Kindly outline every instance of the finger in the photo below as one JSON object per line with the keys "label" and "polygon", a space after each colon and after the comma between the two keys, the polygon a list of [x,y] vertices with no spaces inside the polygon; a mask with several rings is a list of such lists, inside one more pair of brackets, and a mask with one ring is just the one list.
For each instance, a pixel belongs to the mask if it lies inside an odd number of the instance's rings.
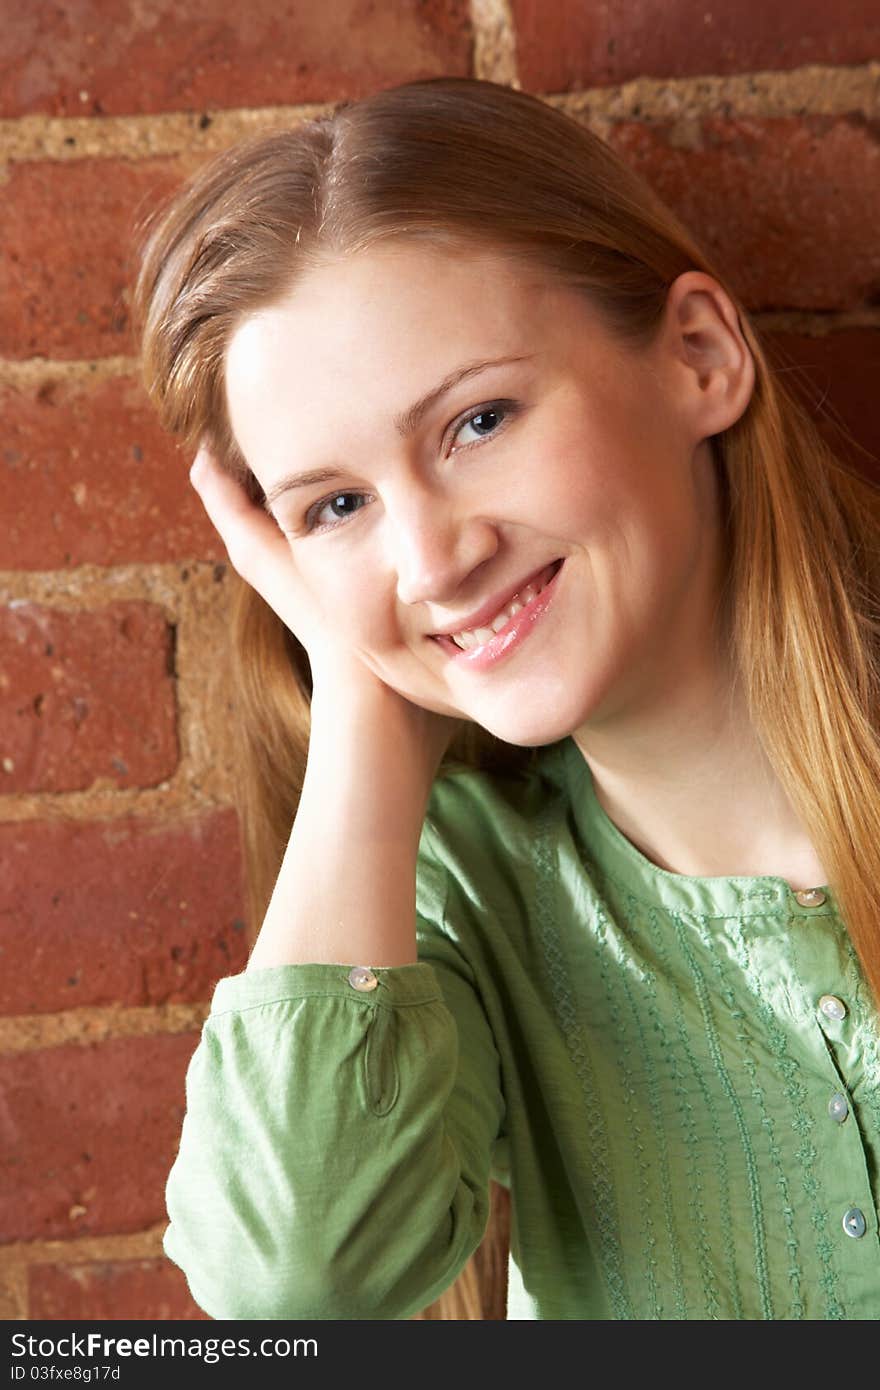
{"label": "finger", "polygon": [[219,465],[211,452],[202,446],[198,452],[190,470],[190,480],[201,499],[209,518],[226,546],[230,561],[237,572],[263,596],[278,613],[281,603],[288,607],[296,585],[296,574],[287,540],[272,517],[261,506],[250,499],[241,484]]}
{"label": "finger", "polygon": [[213,523],[225,540],[227,533],[232,533],[259,517],[271,523],[271,519],[263,508],[257,506],[248,495],[244,487],[226,470],[222,468],[211,451],[203,445],[199,450],[190,469],[190,481],[200,497]]}

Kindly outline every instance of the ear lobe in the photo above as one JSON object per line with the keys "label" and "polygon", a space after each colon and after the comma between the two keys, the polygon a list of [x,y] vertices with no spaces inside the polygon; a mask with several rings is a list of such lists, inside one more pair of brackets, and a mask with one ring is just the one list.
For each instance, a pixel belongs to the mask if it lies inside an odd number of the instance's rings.
{"label": "ear lobe", "polygon": [[698,437],[705,438],[721,432],[736,422],[747,408],[754,388],[755,372],[752,356],[741,330],[737,310],[729,296],[713,278],[701,272],[682,273],[669,289],[667,299],[667,323],[670,348],[679,366],[685,369],[679,376],[683,397]]}

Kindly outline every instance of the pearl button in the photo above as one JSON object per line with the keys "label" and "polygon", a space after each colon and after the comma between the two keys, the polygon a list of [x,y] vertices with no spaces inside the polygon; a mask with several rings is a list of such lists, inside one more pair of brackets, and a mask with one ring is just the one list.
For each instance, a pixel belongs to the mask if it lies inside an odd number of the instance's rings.
{"label": "pearl button", "polygon": [[846,1211],[843,1217],[843,1228],[848,1235],[854,1238],[860,1238],[865,1234],[867,1227],[866,1219],[862,1211],[855,1206]]}
{"label": "pearl button", "polygon": [[356,966],[349,972],[348,982],[354,989],[365,992],[375,989],[378,984],[378,978],[368,967]]}
{"label": "pearl button", "polygon": [[843,1123],[849,1115],[849,1108],[846,1096],[842,1093],[834,1093],[831,1097],[828,1103],[828,1112],[831,1118],[838,1123]]}
{"label": "pearl button", "polygon": [[801,890],[795,892],[795,897],[798,903],[804,907],[815,907],[820,906],[826,902],[826,894],[820,889],[814,888]]}
{"label": "pearl button", "polygon": [[838,997],[828,994],[821,996],[819,1003],[819,1009],[825,1017],[831,1020],[839,1021],[846,1017],[847,1010],[845,1004]]}

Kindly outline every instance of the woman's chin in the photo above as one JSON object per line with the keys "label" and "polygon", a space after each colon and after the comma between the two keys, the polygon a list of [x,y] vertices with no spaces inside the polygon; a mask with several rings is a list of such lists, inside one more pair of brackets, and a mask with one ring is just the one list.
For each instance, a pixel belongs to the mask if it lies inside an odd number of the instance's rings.
{"label": "woman's chin", "polygon": [[495,738],[514,747],[529,748],[550,746],[569,736],[577,725],[572,725],[569,721],[529,719],[531,720],[501,720],[484,723],[473,720],[469,720]]}

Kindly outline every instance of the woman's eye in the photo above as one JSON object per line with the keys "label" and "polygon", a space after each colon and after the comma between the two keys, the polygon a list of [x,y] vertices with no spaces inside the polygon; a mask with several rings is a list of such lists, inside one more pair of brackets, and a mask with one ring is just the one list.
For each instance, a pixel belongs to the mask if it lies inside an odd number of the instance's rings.
{"label": "woman's eye", "polygon": [[332,526],[344,521],[362,507],[367,499],[364,493],[353,492],[340,492],[315,504],[308,512],[306,518],[307,528],[310,530],[327,526]]}
{"label": "woman's eye", "polygon": [[496,401],[470,412],[454,431],[453,439],[457,439],[464,429],[473,428],[476,433],[476,439],[466,440],[461,447],[466,448],[498,432],[505,419],[515,413],[515,403],[511,401]]}
{"label": "woman's eye", "polygon": [[[332,529],[345,522],[371,500],[370,494],[352,491],[341,491],[316,503],[305,513],[304,530],[308,533]],[[457,447],[463,449],[473,447],[492,435],[499,432],[509,418],[516,414],[518,407],[515,401],[504,400],[489,403],[469,412],[454,428],[453,440],[457,440],[464,430],[472,428],[477,438],[466,441]],[[457,452],[457,448],[453,448],[450,452]]]}

